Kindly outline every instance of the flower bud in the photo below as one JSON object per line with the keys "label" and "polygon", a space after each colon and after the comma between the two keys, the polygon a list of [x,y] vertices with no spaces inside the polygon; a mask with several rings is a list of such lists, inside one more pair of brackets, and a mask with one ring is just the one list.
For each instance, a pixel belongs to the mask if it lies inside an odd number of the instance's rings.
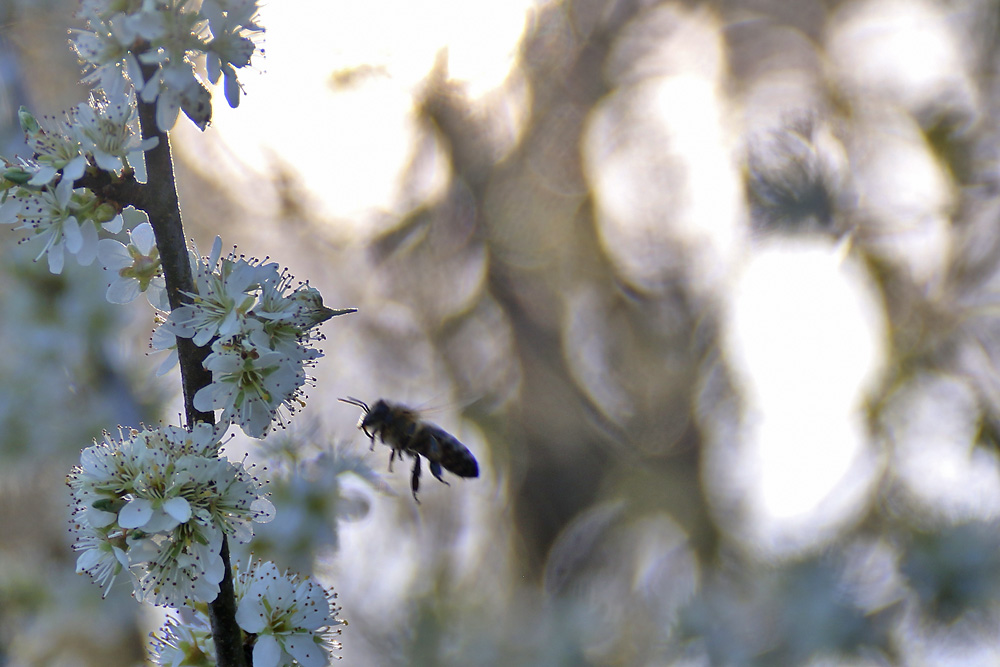
{"label": "flower bud", "polygon": [[93,218],[96,223],[102,224],[111,220],[119,213],[118,209],[113,205],[107,202],[103,202],[93,211]]}
{"label": "flower bud", "polygon": [[29,181],[32,177],[33,173],[27,171],[20,167],[11,167],[6,169],[2,173],[2,178],[5,180],[17,185],[23,185]]}
{"label": "flower bud", "polygon": [[40,126],[34,116],[23,106],[21,106],[18,112],[18,116],[21,129],[28,136],[34,136],[41,132]]}

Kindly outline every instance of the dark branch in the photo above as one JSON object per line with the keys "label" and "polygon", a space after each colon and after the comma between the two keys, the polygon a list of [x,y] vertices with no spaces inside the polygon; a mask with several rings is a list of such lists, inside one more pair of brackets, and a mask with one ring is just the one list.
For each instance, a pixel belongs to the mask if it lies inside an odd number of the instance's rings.
{"label": "dark branch", "polygon": [[[145,153],[148,184],[139,184],[133,178],[123,179],[121,183],[108,182],[99,193],[121,203],[130,203],[146,211],[155,235],[171,309],[175,309],[190,301],[194,286],[176,189],[169,141],[166,133],[157,128],[155,117],[155,104],[138,103],[143,138],[158,137],[159,144]],[[236,605],[233,587],[228,543],[224,535],[221,554],[225,567],[225,575],[220,584],[220,595],[208,606],[218,667],[242,667],[246,665],[242,643],[242,632],[235,620]],[[195,392],[211,383],[211,373],[204,368],[203,362],[209,351],[208,347],[196,347],[191,339],[176,337],[186,417],[189,426],[197,422],[214,423],[214,414],[196,410],[193,403]],[[144,69],[144,77],[152,76],[152,68]]]}

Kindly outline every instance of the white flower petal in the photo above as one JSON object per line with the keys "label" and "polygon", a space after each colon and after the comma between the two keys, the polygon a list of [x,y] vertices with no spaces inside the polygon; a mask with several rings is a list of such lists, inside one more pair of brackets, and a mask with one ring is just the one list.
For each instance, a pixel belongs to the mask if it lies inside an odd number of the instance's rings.
{"label": "white flower petal", "polygon": [[214,353],[207,357],[203,364],[206,369],[215,373],[226,374],[231,374],[239,372],[243,367],[243,361],[241,356],[229,353]]}
{"label": "white flower petal", "polygon": [[227,101],[231,108],[238,108],[240,101],[240,95],[241,91],[236,74],[231,68],[227,68],[226,74],[224,80],[224,94]]}
{"label": "white flower petal", "polygon": [[93,155],[98,167],[107,172],[115,172],[123,168],[121,157],[111,155],[100,150],[94,150]]}
{"label": "white flower petal", "polygon": [[129,254],[125,245],[118,241],[113,239],[102,239],[98,241],[97,250],[98,259],[105,268],[111,271],[117,272],[121,269],[131,265],[133,262],[132,258]]}
{"label": "white flower petal", "polygon": [[50,165],[46,165],[41,167],[27,183],[31,185],[45,185],[50,182],[57,172],[57,169]]}
{"label": "white flower petal", "polygon": [[147,299],[151,306],[162,311],[169,312],[170,308],[169,299],[165,287],[163,278],[154,278],[149,287],[145,292]]}
{"label": "white flower petal", "polygon": [[76,573],[80,574],[89,571],[99,563],[103,556],[103,552],[97,548],[93,548],[83,551],[79,556],[76,563]]}
{"label": "white flower petal", "polygon": [[[221,60],[218,54],[212,52],[206,53],[206,60],[205,62],[208,79],[213,85],[217,83],[221,75]],[[203,14],[205,13],[203,4]]]}
{"label": "white flower petal", "polygon": [[119,526],[123,528],[138,528],[143,526],[149,521],[153,514],[153,508],[152,503],[149,499],[141,498],[130,500],[120,511],[118,517]]}
{"label": "white flower petal", "polygon": [[234,334],[239,332],[241,328],[241,324],[239,316],[236,310],[230,310],[223,321],[218,328],[218,333],[221,338],[229,338]]}
{"label": "white flower petal", "polygon": [[95,225],[92,220],[87,220],[84,224],[80,226],[81,238],[81,246],[75,253],[79,264],[83,266],[88,266],[93,263],[97,255],[98,233]]}
{"label": "white flower petal", "polygon": [[163,511],[181,523],[185,523],[190,519],[192,512],[190,505],[186,499],[181,497],[177,497],[167,500],[163,505]]}
{"label": "white flower petal", "polygon": [[0,204],[0,223],[7,224],[12,224],[17,222],[17,214],[21,213],[24,206],[24,200],[12,196],[8,196],[7,200]]}
{"label": "white flower petal", "polygon": [[214,240],[211,252],[208,259],[208,266],[215,266],[218,262],[221,256],[222,246],[222,237],[217,235]]}
{"label": "white flower petal", "polygon": [[73,182],[67,178],[61,178],[55,188],[55,193],[57,202],[61,207],[65,208],[68,204],[73,192]]}
{"label": "white flower petal", "polygon": [[137,92],[142,90],[144,85],[144,79],[143,79],[140,66],[134,55],[129,51],[124,58],[127,72],[130,79]]}
{"label": "white flower petal", "polygon": [[63,179],[72,183],[83,176],[87,163],[86,158],[82,155],[78,155],[63,167]]}
{"label": "white flower petal", "polygon": [[144,255],[149,255],[156,245],[154,232],[151,225],[147,222],[140,223],[131,231],[130,236],[131,243]]}
{"label": "white flower petal", "polygon": [[55,244],[48,249],[47,258],[49,270],[53,274],[61,274],[64,264],[65,259],[64,255],[63,244]]}
{"label": "white flower petal", "polygon": [[[253,598],[245,598],[239,602],[238,608],[235,617],[238,624],[245,632],[253,633],[257,634],[267,627],[266,612],[259,598]],[[255,665],[257,664],[255,655]]]}
{"label": "white flower petal", "polygon": [[241,415],[240,425],[246,435],[255,438],[263,438],[269,429],[271,422],[271,411],[253,401],[247,401]]}
{"label": "white flower petal", "polygon": [[[205,411],[210,411],[220,409],[229,409],[233,407],[234,399],[237,389],[233,383],[215,382],[202,389],[197,393],[205,392],[200,401],[196,393],[195,404],[198,409]],[[199,405],[209,407],[198,407]]]}
{"label": "white flower petal", "polygon": [[267,523],[274,519],[276,512],[274,506],[268,498],[260,497],[252,502],[251,509],[255,514],[254,519],[255,523]]}
{"label": "white flower petal", "polygon": [[314,641],[312,633],[300,633],[284,637],[284,649],[295,658],[302,667],[325,667],[328,663],[328,657],[322,647]]}
{"label": "white flower petal", "polygon": [[101,224],[101,227],[105,230],[113,234],[116,234],[122,230],[123,226],[123,219],[121,214],[118,214],[108,221]]}
{"label": "white flower petal", "polygon": [[295,596],[299,601],[307,601],[312,604],[299,605],[298,609],[290,615],[289,620],[296,628],[313,629],[332,623],[326,592],[321,585],[311,580],[305,580],[299,586]]}
{"label": "white flower petal", "polygon": [[157,369],[156,376],[159,377],[164,375],[177,365],[178,361],[178,354],[176,349],[170,351],[167,357]]}
{"label": "white flower petal", "polygon": [[62,230],[65,241],[66,248],[69,252],[74,254],[78,252],[83,245],[84,240],[82,231],[75,217],[71,216],[62,224]]}
{"label": "white flower petal", "polygon": [[88,507],[86,516],[88,522],[92,527],[99,528],[111,525],[113,523],[118,519],[116,513],[102,511],[92,507]]}
{"label": "white flower petal", "polygon": [[165,533],[173,530],[180,522],[166,513],[161,509],[154,510],[151,518],[141,526],[144,532],[151,533]]}
{"label": "white flower petal", "polygon": [[[180,107],[176,98],[169,94],[162,93],[158,95],[156,111],[156,121],[158,129],[162,132],[167,132],[171,130],[176,123],[180,111]],[[145,90],[143,95],[145,98]]]}
{"label": "white flower petal", "polygon": [[280,646],[274,637],[270,635],[262,635],[258,637],[253,650],[253,663],[255,667],[279,667],[282,651]]}
{"label": "white flower petal", "polygon": [[139,285],[138,281],[130,279],[115,279],[109,286],[106,292],[106,299],[109,303],[116,304],[125,304],[130,303],[138,297],[140,293]]}

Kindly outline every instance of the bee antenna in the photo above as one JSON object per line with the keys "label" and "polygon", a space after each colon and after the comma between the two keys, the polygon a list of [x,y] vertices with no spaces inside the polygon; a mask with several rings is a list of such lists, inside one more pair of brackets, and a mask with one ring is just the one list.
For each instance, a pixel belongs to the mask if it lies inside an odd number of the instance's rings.
{"label": "bee antenna", "polygon": [[359,399],[351,397],[345,398],[338,398],[338,401],[357,406],[363,409],[367,413],[370,411],[369,406],[365,403]]}

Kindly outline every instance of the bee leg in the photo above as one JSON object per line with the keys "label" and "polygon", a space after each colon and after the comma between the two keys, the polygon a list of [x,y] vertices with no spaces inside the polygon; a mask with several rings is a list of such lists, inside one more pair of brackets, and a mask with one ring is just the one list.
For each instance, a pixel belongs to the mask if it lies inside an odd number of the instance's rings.
{"label": "bee leg", "polygon": [[420,456],[414,456],[415,460],[411,478],[411,487],[414,499],[419,505],[419,501],[417,497],[417,492],[419,488],[419,481],[421,469],[420,460]]}
{"label": "bee leg", "polygon": [[432,460],[429,464],[430,469],[433,475],[440,481],[445,484],[451,486],[448,482],[444,480],[441,473],[442,469],[440,463]]}
{"label": "bee leg", "polygon": [[[393,462],[396,456],[397,450],[393,449],[390,456],[389,466],[388,468],[389,472],[392,472],[393,468],[392,467]],[[400,459],[402,459],[402,457],[400,454]]]}

